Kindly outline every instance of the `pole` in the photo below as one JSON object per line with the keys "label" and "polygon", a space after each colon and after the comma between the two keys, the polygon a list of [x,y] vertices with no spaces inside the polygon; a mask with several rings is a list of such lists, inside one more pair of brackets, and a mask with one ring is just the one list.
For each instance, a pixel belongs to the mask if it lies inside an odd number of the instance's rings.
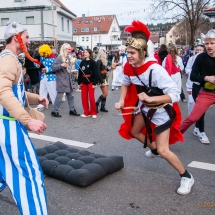
{"label": "pole", "polygon": [[111,51],[112,49],[112,29],[111,31]]}
{"label": "pole", "polygon": [[52,8],[52,20],[53,34],[54,46],[57,53],[57,45],[56,41],[55,30],[54,17],[54,13],[53,0],[51,0]]}
{"label": "pole", "polygon": [[44,29],[43,16],[43,9],[41,9],[41,39],[43,42],[44,38]]}

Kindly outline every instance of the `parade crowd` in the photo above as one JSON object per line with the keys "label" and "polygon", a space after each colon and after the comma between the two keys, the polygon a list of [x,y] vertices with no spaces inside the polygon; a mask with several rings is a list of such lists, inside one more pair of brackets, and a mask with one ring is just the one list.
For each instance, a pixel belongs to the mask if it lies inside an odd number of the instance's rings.
{"label": "parade crowd", "polygon": [[[131,37],[127,40],[126,45],[114,51],[107,51],[96,47],[92,50],[88,49],[81,51],[67,43],[63,44],[57,53],[55,48],[46,44],[42,45],[35,50],[26,50],[30,44],[28,32],[21,24],[15,23],[9,24],[5,31],[6,48],[0,53],[0,128],[1,132],[0,141],[0,192],[8,185],[19,209],[22,214],[47,214],[47,208],[43,174],[32,143],[28,135],[27,129],[40,135],[47,127],[44,122],[31,118],[24,108],[26,97],[29,103],[36,105],[35,110],[42,112],[52,102],[51,116],[57,118],[62,117],[60,113],[60,104],[67,99],[68,105],[68,115],[85,118],[90,117],[96,119],[100,111],[108,114],[106,104],[109,91],[120,90],[120,100],[115,104],[115,108],[121,112],[124,121],[119,130],[119,134],[126,139],[135,138],[150,149],[144,154],[150,158],[162,157],[179,173],[181,180],[177,193],[183,195],[190,193],[194,180],[192,174],[187,171],[175,153],[169,149],[169,145],[184,140],[183,134],[191,125],[195,123],[193,134],[199,138],[200,142],[206,144],[210,143],[204,129],[204,114],[215,102],[215,73],[214,69],[215,61],[215,30],[211,30],[206,34],[204,44],[200,44],[191,49],[179,50],[174,46],[167,47],[164,43],[156,50],[150,40],[150,32],[144,24],[138,21],[133,21],[131,25],[125,28],[125,32],[130,33]],[[80,92],[83,109],[83,113],[76,113],[73,91]],[[178,104],[180,100],[188,103],[188,117],[181,123],[181,112]],[[188,102],[182,88],[182,75],[188,75],[186,86],[188,97]],[[97,85],[101,90],[101,95],[95,99],[95,89]]]}

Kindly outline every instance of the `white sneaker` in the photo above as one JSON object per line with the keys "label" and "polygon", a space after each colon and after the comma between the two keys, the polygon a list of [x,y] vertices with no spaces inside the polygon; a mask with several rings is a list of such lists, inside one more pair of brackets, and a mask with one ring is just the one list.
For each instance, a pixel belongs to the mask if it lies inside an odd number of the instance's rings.
{"label": "white sneaker", "polygon": [[81,114],[81,117],[84,118],[91,117],[91,115],[89,115]]}
{"label": "white sneaker", "polygon": [[194,183],[194,179],[192,175],[190,173],[191,177],[192,178],[182,177],[181,179],[180,186],[177,191],[178,194],[184,195],[189,194]]}
{"label": "white sneaker", "polygon": [[92,115],[92,118],[95,119],[97,118],[97,115]]}
{"label": "white sneaker", "polygon": [[198,128],[194,128],[193,135],[199,137],[200,137],[200,132]]}
{"label": "white sneaker", "polygon": [[200,142],[201,142],[205,144],[210,144],[210,142],[208,138],[205,133],[206,132],[202,132],[202,134],[201,132],[199,138]]}
{"label": "white sneaker", "polygon": [[162,156],[153,154],[151,150],[148,151],[144,154],[149,158],[161,157]]}

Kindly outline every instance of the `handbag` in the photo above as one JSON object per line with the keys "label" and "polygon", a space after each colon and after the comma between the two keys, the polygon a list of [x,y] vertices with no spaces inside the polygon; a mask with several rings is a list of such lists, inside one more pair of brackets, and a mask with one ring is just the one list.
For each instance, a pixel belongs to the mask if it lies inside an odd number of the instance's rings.
{"label": "handbag", "polygon": [[103,70],[99,73],[102,74],[107,74],[107,70]]}
{"label": "handbag", "polygon": [[25,92],[26,96],[26,99],[28,107],[28,111],[27,111],[31,118],[42,121],[43,123],[45,119],[45,115],[43,113],[36,110],[31,107],[30,106],[28,100],[27,95]]}

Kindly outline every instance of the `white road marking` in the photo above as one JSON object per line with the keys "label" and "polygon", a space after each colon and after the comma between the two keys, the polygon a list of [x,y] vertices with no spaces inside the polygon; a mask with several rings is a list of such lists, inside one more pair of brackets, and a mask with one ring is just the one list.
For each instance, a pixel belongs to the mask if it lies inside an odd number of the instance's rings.
{"label": "white road marking", "polygon": [[34,133],[29,133],[29,135],[31,138],[38,139],[51,142],[55,142],[59,141],[67,145],[80,147],[84,148],[88,148],[94,145],[94,144],[87,143],[76,141],[65,139],[53,137],[52,136],[38,135]]}
{"label": "white road marking", "polygon": [[190,167],[202,169],[213,171],[215,171],[215,164],[201,162],[193,161],[188,165]]}

